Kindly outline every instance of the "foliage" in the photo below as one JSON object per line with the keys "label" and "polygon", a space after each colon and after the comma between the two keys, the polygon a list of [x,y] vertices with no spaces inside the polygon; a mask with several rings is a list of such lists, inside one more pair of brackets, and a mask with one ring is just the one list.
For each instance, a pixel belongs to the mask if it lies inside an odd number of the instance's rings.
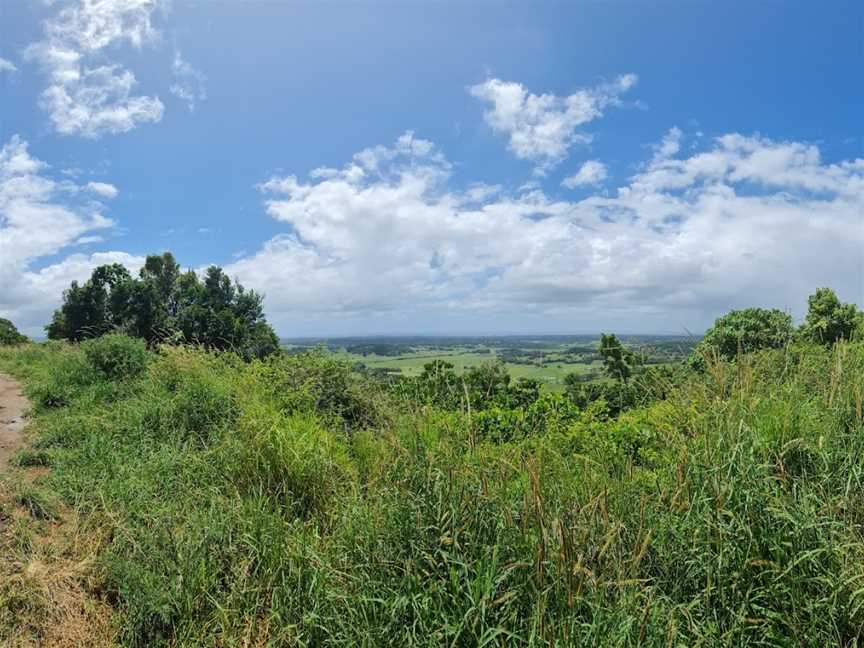
{"label": "foliage", "polygon": [[461,409],[478,411],[494,406],[507,408],[517,406],[527,407],[540,396],[540,381],[522,377],[513,383],[505,365],[502,361],[487,362],[468,368],[460,374],[456,372],[453,364],[443,360],[437,359],[424,365],[423,371],[419,376],[404,378],[395,382],[393,386],[394,393],[404,401],[436,406],[445,409]]}
{"label": "foliage", "polygon": [[687,379],[687,372],[683,367],[672,365],[658,365],[641,368],[629,382],[585,382],[579,374],[568,374],[565,378],[565,393],[574,404],[582,409],[587,409],[594,404],[609,416],[616,417],[623,412],[636,407],[645,406],[655,401],[666,399],[673,393],[674,389]]}
{"label": "foliage", "polygon": [[741,353],[748,353],[764,349],[774,349],[781,348],[789,344],[794,334],[791,315],[776,309],[748,308],[741,310],[733,310],[716,320],[713,326],[706,333],[691,355],[689,361],[691,365],[697,368],[705,368],[706,357],[714,357],[727,361],[732,360]]}
{"label": "foliage", "polygon": [[605,373],[610,377],[618,381],[626,383],[632,374],[637,362],[637,358],[635,354],[624,346],[622,342],[613,334],[602,334],[599,347],[599,353],[603,360]]}
{"label": "foliage", "polygon": [[854,335],[864,324],[864,316],[855,304],[849,303],[844,304],[840,302],[835,292],[828,288],[820,288],[808,298],[808,312],[805,320],[801,327],[800,332],[803,338],[814,342],[829,345],[833,344],[840,340],[851,340]]}
{"label": "foliage", "polygon": [[4,318],[0,318],[0,346],[6,346],[26,343],[28,339],[27,337],[20,333],[11,321]]}
{"label": "foliage", "polygon": [[137,376],[145,370],[148,357],[145,343],[141,340],[118,334],[107,334],[100,337],[85,341],[81,346],[87,361],[110,380],[121,380]]}
{"label": "foliage", "polygon": [[255,376],[257,388],[266,392],[271,401],[282,415],[302,414],[322,416],[339,425],[343,424],[353,429],[383,424],[387,418],[380,386],[352,371],[349,364],[334,358],[319,348],[283,357],[276,356],[254,363],[248,371]]}
{"label": "foliage", "polygon": [[[14,500],[28,519],[46,525],[65,506],[100,533],[85,559],[98,567],[87,586],[110,602],[125,646],[505,646],[856,646],[864,642],[864,502],[864,343],[842,340],[830,347],[805,341],[711,359],[700,373],[683,366],[636,368],[627,381],[569,382],[567,393],[549,393],[514,381],[494,363],[462,374],[432,362],[422,377],[379,384],[320,350],[244,363],[237,356],[184,347],[147,351],[147,370],[115,381],[88,361],[87,346],[52,343],[0,349],[0,368],[24,379],[36,410],[34,445],[21,461],[51,464],[44,481]],[[5,597],[0,586],[0,635],[26,605]]]}
{"label": "foliage", "polygon": [[84,285],[74,281],[63,295],[63,303],[46,329],[49,338],[79,341],[116,331],[144,339],[151,346],[162,341],[179,341],[201,345],[208,349],[233,350],[246,359],[263,357],[279,350],[278,339],[264,317],[261,296],[253,291],[248,291],[225,275],[221,269],[213,265],[206,270],[203,282],[192,269],[184,273],[170,252],[148,256],[136,279],[122,265],[114,264],[97,267]]}

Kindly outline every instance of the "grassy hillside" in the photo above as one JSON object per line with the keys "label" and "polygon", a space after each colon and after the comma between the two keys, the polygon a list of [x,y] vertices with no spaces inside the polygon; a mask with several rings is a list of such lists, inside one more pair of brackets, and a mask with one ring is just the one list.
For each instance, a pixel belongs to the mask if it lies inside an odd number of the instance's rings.
{"label": "grassy hillside", "polygon": [[[670,388],[668,397],[610,419],[600,403],[579,411],[548,393],[529,406],[509,410],[439,409],[390,391],[318,352],[243,364],[237,357],[166,347],[119,364],[76,346],[52,343],[0,350],[0,369],[23,379],[37,414],[31,446],[19,460],[51,467],[25,498],[34,517],[50,515],[52,501],[73,511],[96,538],[85,557],[94,564],[89,591],[113,610],[119,641],[128,646],[455,646],[502,645],[689,646],[859,646],[864,629],[864,345],[840,343],[831,350],[811,345],[744,356],[733,363],[718,362]],[[14,636],[39,613],[37,604],[0,583],[0,640]],[[18,560],[28,561],[28,547],[16,547]]]}

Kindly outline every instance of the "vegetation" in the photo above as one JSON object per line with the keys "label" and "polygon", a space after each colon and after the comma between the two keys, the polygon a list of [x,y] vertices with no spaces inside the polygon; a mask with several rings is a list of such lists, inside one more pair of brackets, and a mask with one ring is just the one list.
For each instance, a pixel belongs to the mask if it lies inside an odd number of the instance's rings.
{"label": "vegetation", "polygon": [[808,300],[808,311],[804,321],[797,331],[793,328],[791,315],[775,309],[751,308],[731,311],[717,320],[712,328],[708,330],[689,358],[691,366],[704,369],[706,357],[711,356],[731,360],[742,353],[748,353],[763,349],[782,348],[797,340],[816,343],[830,346],[839,341],[860,338],[864,332],[864,315],[855,304],[840,302],[835,292],[829,288],[819,288]]}
{"label": "vegetation", "polygon": [[[333,353],[352,361],[357,369],[373,376],[395,380],[402,377],[415,378],[423,373],[426,365],[439,360],[453,365],[454,371],[460,374],[487,363],[501,362],[513,380],[525,379],[537,382],[543,391],[564,392],[568,379],[587,382],[603,380],[607,376],[599,350],[600,337],[594,335],[556,336],[512,336],[484,336],[473,337],[351,338],[290,340],[282,341],[289,353],[322,345]],[[678,363],[689,355],[698,340],[690,336],[621,336],[620,343],[638,359],[637,365],[662,365]]]}
{"label": "vegetation", "polygon": [[840,340],[851,340],[864,325],[861,313],[853,303],[842,304],[834,291],[828,288],[821,288],[808,298],[808,312],[804,323],[801,328],[801,333],[804,338],[814,342],[830,345]]}
{"label": "vegetation", "polygon": [[198,344],[210,349],[231,349],[247,359],[265,356],[278,350],[278,339],[264,317],[261,296],[233,281],[216,266],[208,267],[202,282],[194,271],[183,272],[171,253],[148,256],[137,278],[133,278],[125,267],[119,264],[100,266],[93,271],[91,278],[82,285],[75,282],[63,293],[63,304],[55,313],[46,330],[49,338],[79,341],[112,332],[120,332],[143,339],[150,345],[169,340]]}
{"label": "vegetation", "polygon": [[[111,610],[117,641],[125,646],[584,645],[613,646],[855,646],[864,638],[864,345],[842,337],[831,346],[804,338],[768,348],[743,347],[731,358],[706,353],[703,368],[629,363],[631,350],[613,335],[605,338],[615,380],[586,383],[570,379],[564,392],[543,391],[537,382],[513,379],[502,362],[491,362],[461,373],[445,361],[431,360],[418,375],[386,381],[352,369],[352,363],[319,348],[254,360],[202,347],[157,345],[114,334],[78,345],[52,342],[0,349],[0,368],[24,379],[37,416],[32,446],[18,456],[18,464],[44,471],[36,484],[19,485],[7,504],[37,528],[63,527],[72,513],[96,539],[73,553],[76,565],[91,565],[85,575],[63,581],[89,593],[96,611]],[[41,642],[50,614],[38,587],[21,587],[42,546],[20,532],[2,545],[22,571],[0,581],[0,643],[8,644],[24,630]],[[773,327],[781,321],[772,314],[762,322]],[[620,358],[628,376],[614,368]]]}
{"label": "vegetation", "polygon": [[82,343],[81,347],[88,364],[109,379],[120,380],[140,375],[146,367],[147,359],[146,345],[140,339],[132,338],[119,334],[107,334],[98,338],[93,338]]}
{"label": "vegetation", "polygon": [[26,343],[29,339],[20,333],[15,326],[10,320],[4,318],[0,318],[0,346],[8,346]]}
{"label": "vegetation", "polygon": [[603,360],[604,368],[605,372],[612,378],[621,382],[626,383],[631,376],[637,363],[637,358],[635,354],[624,346],[620,340],[613,334],[602,334],[599,347],[599,353]]}
{"label": "vegetation", "polygon": [[741,310],[734,310],[717,319],[712,327],[707,331],[691,357],[691,364],[704,368],[707,356],[711,355],[724,360],[731,360],[743,353],[748,353],[764,349],[773,349],[782,348],[792,341],[794,333],[791,315],[776,309],[748,308]]}

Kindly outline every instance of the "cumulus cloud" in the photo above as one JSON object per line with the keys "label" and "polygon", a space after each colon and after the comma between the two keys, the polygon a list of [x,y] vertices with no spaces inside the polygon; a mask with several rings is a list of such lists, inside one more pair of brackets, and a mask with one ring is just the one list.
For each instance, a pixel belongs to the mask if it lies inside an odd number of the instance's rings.
{"label": "cumulus cloud", "polygon": [[109,262],[121,262],[133,268],[141,264],[138,258],[122,252],[106,252],[89,255],[75,253],[37,268],[45,258],[54,258],[75,245],[94,240],[94,232],[106,231],[114,226],[114,222],[102,214],[103,207],[99,202],[86,198],[85,188],[66,180],[58,181],[51,177],[48,165],[30,155],[27,143],[20,136],[13,136],[0,150],[0,286],[0,316],[10,318],[30,334],[38,334],[71,280],[86,278],[95,266]]}
{"label": "cumulus cloud", "polygon": [[604,182],[608,176],[608,170],[605,164],[596,160],[591,160],[584,163],[576,173],[565,178],[561,183],[563,187],[572,189],[580,186],[589,185],[598,185]]}
{"label": "cumulus cloud", "polygon": [[563,321],[642,328],[650,321],[702,328],[727,308],[754,304],[800,308],[814,287],[829,283],[849,298],[861,300],[864,196],[864,159],[825,163],[815,145],[734,134],[721,136],[700,151],[681,158],[671,143],[682,136],[673,130],[637,174],[609,197],[593,195],[578,201],[556,200],[534,186],[511,192],[499,187],[478,191],[475,185],[462,190],[453,187],[449,163],[433,144],[406,132],[393,146],[363,150],[341,168],[317,169],[305,180],[292,175],[272,178],[261,185],[267,212],[287,228],[255,253],[228,266],[229,273],[266,294],[268,315],[286,331],[299,313],[322,322],[335,317],[366,318],[380,313],[434,315],[520,313]]}
{"label": "cumulus cloud", "polygon": [[10,61],[1,57],[0,58],[0,73],[5,72],[16,72],[18,68]]}
{"label": "cumulus cloud", "polygon": [[153,23],[153,14],[162,8],[164,0],[67,0],[59,3],[58,12],[44,23],[44,38],[28,47],[25,54],[28,59],[37,61],[48,78],[48,85],[41,95],[40,106],[47,112],[52,125],[58,133],[95,139],[104,135],[126,132],[143,123],[161,121],[164,107],[159,98],[133,94],[137,81],[133,73],[118,63],[105,63],[106,52],[124,44],[137,49],[155,40],[158,35]]}
{"label": "cumulus cloud", "polygon": [[186,103],[190,112],[194,112],[197,102],[204,101],[207,97],[205,85],[206,76],[182,58],[179,49],[175,54],[172,66],[174,81],[169,88],[170,92]]}
{"label": "cumulus cloud", "polygon": [[88,182],[86,186],[87,190],[98,195],[108,199],[113,199],[120,193],[115,186],[108,183],[96,182]]}
{"label": "cumulus cloud", "polygon": [[572,146],[579,143],[587,144],[592,137],[577,128],[602,116],[605,108],[620,104],[620,96],[636,84],[638,78],[633,73],[619,77],[611,83],[605,83],[593,88],[582,89],[568,96],[557,96],[553,94],[532,94],[521,83],[504,81],[494,78],[469,88],[469,94],[489,104],[483,116],[493,130],[508,137],[508,148],[516,157],[536,163],[535,172],[541,175],[562,161]]}

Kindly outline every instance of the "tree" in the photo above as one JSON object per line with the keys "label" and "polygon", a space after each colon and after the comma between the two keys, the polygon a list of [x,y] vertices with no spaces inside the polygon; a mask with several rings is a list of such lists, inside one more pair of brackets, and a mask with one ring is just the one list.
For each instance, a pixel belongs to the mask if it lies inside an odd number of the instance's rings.
{"label": "tree", "polygon": [[136,279],[121,264],[99,266],[82,286],[75,282],[63,293],[63,302],[46,328],[49,338],[78,341],[116,331],[144,339],[150,345],[169,339],[202,345],[208,348],[233,350],[247,359],[265,356],[278,351],[279,343],[275,333],[266,321],[261,295],[234,282],[217,266],[208,267],[203,283],[192,270],[183,273],[170,251],[160,255],[148,256]]}
{"label": "tree", "polygon": [[63,304],[54,314],[51,322],[46,328],[49,339],[68,339],[76,342],[104,334],[121,325],[125,314],[125,305],[116,303],[117,299],[111,296],[114,287],[131,280],[128,270],[120,264],[110,264],[96,268],[88,281],[81,285],[74,281],[63,295]]}
{"label": "tree", "polygon": [[632,374],[638,362],[635,354],[624,346],[622,342],[613,334],[602,334],[598,351],[603,360],[605,373],[612,378],[621,382],[626,383]]}
{"label": "tree", "polygon": [[15,345],[28,342],[28,338],[20,333],[15,326],[10,320],[4,318],[0,318],[0,346]]}
{"label": "tree", "polygon": [[864,320],[864,316],[854,303],[841,303],[835,292],[828,288],[818,288],[815,293],[808,298],[808,313],[800,329],[800,333],[804,339],[821,344],[830,345],[840,340],[847,340],[851,339]]}
{"label": "tree", "polygon": [[794,333],[791,315],[775,309],[747,308],[740,310],[733,310],[716,320],[712,328],[708,330],[689,358],[689,363],[696,368],[704,368],[705,356],[713,354],[725,360],[732,360],[740,353],[747,353],[763,349],[782,348],[790,342]]}

